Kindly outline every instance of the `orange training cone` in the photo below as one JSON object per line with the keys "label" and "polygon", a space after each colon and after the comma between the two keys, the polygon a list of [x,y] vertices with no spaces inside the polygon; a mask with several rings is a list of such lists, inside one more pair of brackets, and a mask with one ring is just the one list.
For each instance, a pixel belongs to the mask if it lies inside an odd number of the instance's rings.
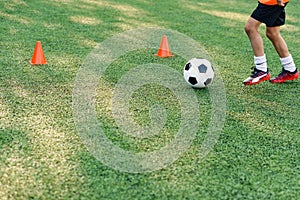
{"label": "orange training cone", "polygon": [[160,45],[160,47],[157,54],[154,54],[157,56],[162,58],[171,57],[174,55],[172,53],[171,55],[170,48],[168,42],[168,40],[166,36],[164,35],[163,34],[162,39]]}
{"label": "orange training cone", "polygon": [[42,47],[42,45],[40,41],[37,41],[36,44],[32,58],[30,62],[33,65],[40,65],[47,64],[47,61],[46,61]]}

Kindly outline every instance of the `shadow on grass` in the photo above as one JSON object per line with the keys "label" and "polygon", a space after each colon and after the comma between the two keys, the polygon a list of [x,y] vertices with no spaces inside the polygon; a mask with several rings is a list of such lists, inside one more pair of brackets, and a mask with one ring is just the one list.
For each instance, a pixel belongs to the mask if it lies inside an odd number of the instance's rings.
{"label": "shadow on grass", "polygon": [[14,145],[15,145],[20,149],[28,150],[29,146],[28,147],[28,142],[26,134],[22,132],[16,130],[8,129],[0,129],[0,150],[4,148],[10,148]]}

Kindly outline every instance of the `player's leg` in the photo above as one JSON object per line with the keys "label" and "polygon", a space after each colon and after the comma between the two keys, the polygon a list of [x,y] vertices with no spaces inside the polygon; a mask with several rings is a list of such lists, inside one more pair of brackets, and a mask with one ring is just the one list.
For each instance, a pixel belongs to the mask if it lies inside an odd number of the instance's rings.
{"label": "player's leg", "polygon": [[259,84],[260,82],[271,79],[270,78],[270,74],[268,71],[267,66],[267,62],[266,57],[264,51],[263,39],[258,31],[258,29],[261,24],[261,22],[251,17],[250,17],[246,23],[245,28],[244,28],[246,33],[248,37],[254,53],[254,61],[255,67],[253,71],[251,76],[244,80],[244,84],[247,85]]}
{"label": "player's leg", "polygon": [[244,28],[247,35],[249,39],[255,56],[259,57],[264,55],[264,51],[263,40],[259,32],[258,33],[258,29],[261,24],[261,22],[260,22],[255,19],[251,17],[250,17],[246,23],[245,27]]}
{"label": "player's leg", "polygon": [[298,79],[299,75],[292,57],[289,52],[288,47],[285,41],[281,35],[280,32],[280,26],[276,26],[274,27],[267,27],[266,32],[267,37],[269,38],[277,52],[280,58],[281,63],[283,67],[283,69],[281,73],[277,76],[276,77],[269,80],[273,83],[281,83],[290,80]]}
{"label": "player's leg", "polygon": [[286,43],[282,37],[280,33],[280,26],[275,26],[277,27],[267,27],[266,30],[266,35],[270,41],[271,41],[277,52],[280,57],[281,58],[285,58],[289,56],[289,54],[288,47]]}

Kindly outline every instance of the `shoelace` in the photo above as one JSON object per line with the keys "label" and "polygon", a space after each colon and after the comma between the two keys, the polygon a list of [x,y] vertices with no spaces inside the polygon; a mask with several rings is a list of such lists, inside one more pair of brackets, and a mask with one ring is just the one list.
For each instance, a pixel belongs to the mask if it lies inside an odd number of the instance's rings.
{"label": "shoelace", "polygon": [[254,77],[260,73],[264,72],[255,68],[257,67],[252,67],[251,69],[253,70],[252,73],[251,77]]}
{"label": "shoelace", "polygon": [[290,76],[290,72],[283,69],[282,69],[281,73],[276,77]]}
{"label": "shoelace", "polygon": [[283,76],[285,75],[283,74],[287,73],[283,70],[279,73],[278,77]]}

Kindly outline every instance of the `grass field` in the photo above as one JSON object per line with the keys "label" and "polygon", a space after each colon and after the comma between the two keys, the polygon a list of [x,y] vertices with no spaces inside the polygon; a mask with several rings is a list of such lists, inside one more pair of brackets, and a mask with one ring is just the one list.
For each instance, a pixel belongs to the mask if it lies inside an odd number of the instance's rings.
{"label": "grass field", "polygon": [[[186,0],[165,1],[75,0],[49,1],[1,0],[0,5],[0,176],[0,199],[197,199],[300,199],[300,121],[299,80],[279,85],[274,85],[267,82],[251,87],[243,86],[242,81],[249,75],[253,60],[253,54],[248,40],[243,30],[245,22],[256,5],[256,1],[240,0],[208,0],[204,1]],[[209,89],[195,90],[201,113],[198,117],[201,121],[196,137],[188,151],[171,165],[163,169],[146,173],[127,173],[115,170],[103,164],[92,156],[86,148],[79,136],[73,119],[72,98],[76,76],[79,69],[87,56],[97,44],[119,33],[136,28],[159,27],[178,31],[195,40],[203,46],[218,67],[226,88],[226,121],[218,141],[211,152],[202,160],[199,156],[199,150],[203,141],[210,118],[205,117],[211,114]],[[163,59],[153,56],[158,49],[147,49],[140,51],[133,51],[112,63],[101,80],[97,90],[96,105],[97,117],[109,139],[122,148],[134,152],[153,151],[166,145],[175,135],[179,126],[180,110],[174,94],[162,86],[156,85],[152,86],[146,85],[133,94],[131,105],[131,113],[138,124],[149,124],[149,107],[158,102],[166,108],[168,116],[166,123],[160,134],[150,138],[136,140],[123,134],[118,128],[110,112],[109,98],[115,84],[122,75],[135,66],[149,62],[167,65],[181,73],[186,60],[177,55],[171,58]],[[287,7],[287,25],[283,26],[282,33],[296,62],[300,67],[300,24],[299,1],[292,0]],[[280,62],[271,44],[264,35],[266,53],[272,76],[277,75],[281,70]],[[48,65],[34,66],[29,64],[37,39],[42,42]],[[161,38],[157,38],[157,48]]]}

